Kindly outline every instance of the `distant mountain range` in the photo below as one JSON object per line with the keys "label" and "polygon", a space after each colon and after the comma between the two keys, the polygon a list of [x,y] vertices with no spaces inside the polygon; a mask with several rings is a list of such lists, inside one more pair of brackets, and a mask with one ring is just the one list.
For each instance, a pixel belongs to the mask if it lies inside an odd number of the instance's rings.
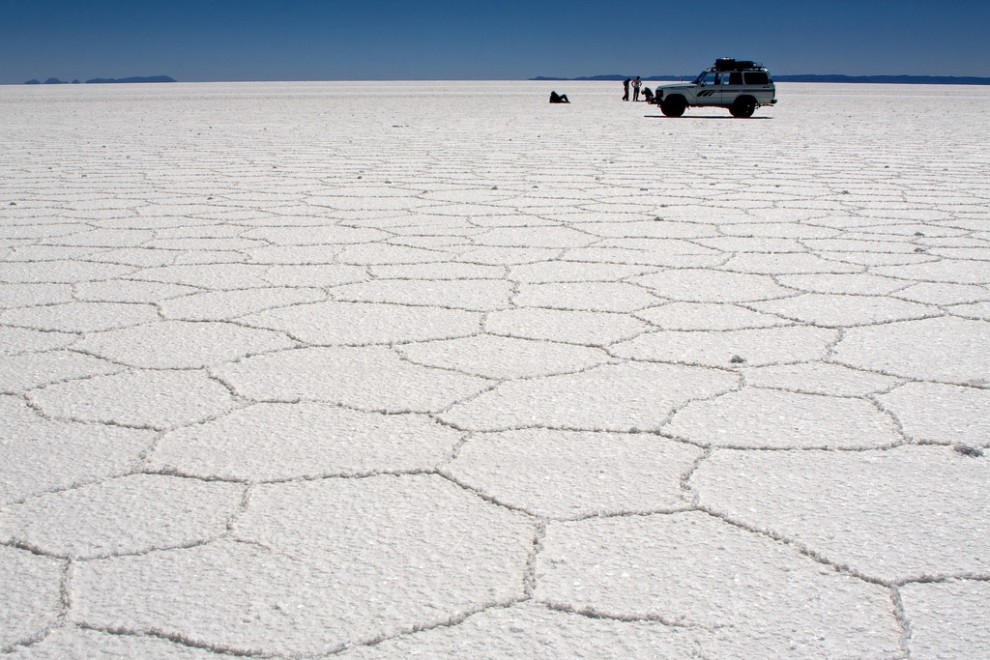
{"label": "distant mountain range", "polygon": [[[96,78],[84,81],[88,84],[138,83],[177,82],[172,78],[165,75],[158,75],[156,76],[139,76],[116,79],[110,78]],[[70,84],[66,81],[62,81],[56,78],[49,78],[43,83],[37,79],[33,79],[25,82],[25,84]],[[80,84],[80,80],[73,80],[71,84]]]}
{"label": "distant mountain range", "polygon": [[[773,75],[773,81],[778,82],[835,83],[928,84],[979,85],[990,85],[990,77],[960,76],[884,75],[853,76],[838,74],[798,74],[796,75]],[[616,74],[606,74],[602,75],[570,78],[539,76],[529,79],[535,81],[622,81],[631,76]],[[645,81],[662,81],[693,80],[697,74],[685,75],[653,75],[641,77]]]}

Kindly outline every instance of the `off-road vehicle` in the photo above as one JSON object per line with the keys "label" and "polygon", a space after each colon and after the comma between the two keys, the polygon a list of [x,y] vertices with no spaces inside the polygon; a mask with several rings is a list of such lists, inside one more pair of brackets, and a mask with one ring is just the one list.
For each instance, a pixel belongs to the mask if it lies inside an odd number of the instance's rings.
{"label": "off-road vehicle", "polygon": [[654,101],[666,117],[681,117],[688,106],[726,107],[735,118],[750,118],[758,107],[776,104],[775,86],[767,69],[761,63],[724,58],[715,61],[713,66],[705,70],[691,83],[680,83],[658,86],[655,91]]}

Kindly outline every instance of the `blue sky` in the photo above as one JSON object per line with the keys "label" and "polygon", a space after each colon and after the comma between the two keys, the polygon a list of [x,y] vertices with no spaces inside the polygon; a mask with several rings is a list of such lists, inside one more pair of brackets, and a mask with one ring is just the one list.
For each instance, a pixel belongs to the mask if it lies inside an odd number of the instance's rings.
{"label": "blue sky", "polygon": [[761,60],[777,74],[815,73],[953,75],[990,76],[990,4],[986,0],[900,1],[887,0],[771,1],[549,0],[163,0],[0,0],[0,84],[55,77],[64,80],[166,74],[182,81],[255,80],[524,79],[539,75],[571,77],[600,74],[679,74],[696,72],[718,56]]}

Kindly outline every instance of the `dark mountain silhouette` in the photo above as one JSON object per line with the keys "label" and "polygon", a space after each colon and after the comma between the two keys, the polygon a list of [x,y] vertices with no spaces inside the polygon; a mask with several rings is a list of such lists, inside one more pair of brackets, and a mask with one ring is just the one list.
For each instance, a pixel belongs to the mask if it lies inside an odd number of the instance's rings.
{"label": "dark mountain silhouette", "polygon": [[149,83],[172,82],[176,82],[176,80],[166,75],[156,75],[158,76],[131,77],[115,79],[111,78],[96,78],[85,81],[88,84],[104,84],[127,83]]}
{"label": "dark mountain silhouette", "polygon": [[[885,75],[852,76],[841,74],[796,74],[788,75],[772,74],[775,82],[841,83],[920,84],[985,85],[990,85],[990,77],[962,76]],[[529,79],[535,81],[621,81],[634,76],[614,74],[599,75],[568,78],[540,76]],[[641,77],[645,81],[689,81],[694,79],[697,73],[676,75],[670,74],[658,74]]]}
{"label": "dark mountain silhouette", "polygon": [[[139,83],[177,82],[172,78],[165,75],[158,75],[156,76],[139,76],[116,79],[110,78],[96,78],[85,81],[89,84]],[[68,84],[56,78],[48,78],[44,84]],[[42,84],[38,79],[32,79],[25,82],[25,84]],[[78,84],[80,80],[73,80],[71,83]]]}

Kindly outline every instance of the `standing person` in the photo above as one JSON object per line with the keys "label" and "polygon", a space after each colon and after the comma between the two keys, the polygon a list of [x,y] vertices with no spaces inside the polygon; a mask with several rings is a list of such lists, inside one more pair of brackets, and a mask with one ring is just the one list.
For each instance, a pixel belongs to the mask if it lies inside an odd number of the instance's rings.
{"label": "standing person", "polygon": [[639,101],[640,90],[642,82],[639,76],[636,76],[633,82],[633,87],[634,91],[633,96],[633,101]]}
{"label": "standing person", "polygon": [[624,93],[622,100],[625,101],[629,101],[629,89],[631,80],[628,78],[623,81]]}

